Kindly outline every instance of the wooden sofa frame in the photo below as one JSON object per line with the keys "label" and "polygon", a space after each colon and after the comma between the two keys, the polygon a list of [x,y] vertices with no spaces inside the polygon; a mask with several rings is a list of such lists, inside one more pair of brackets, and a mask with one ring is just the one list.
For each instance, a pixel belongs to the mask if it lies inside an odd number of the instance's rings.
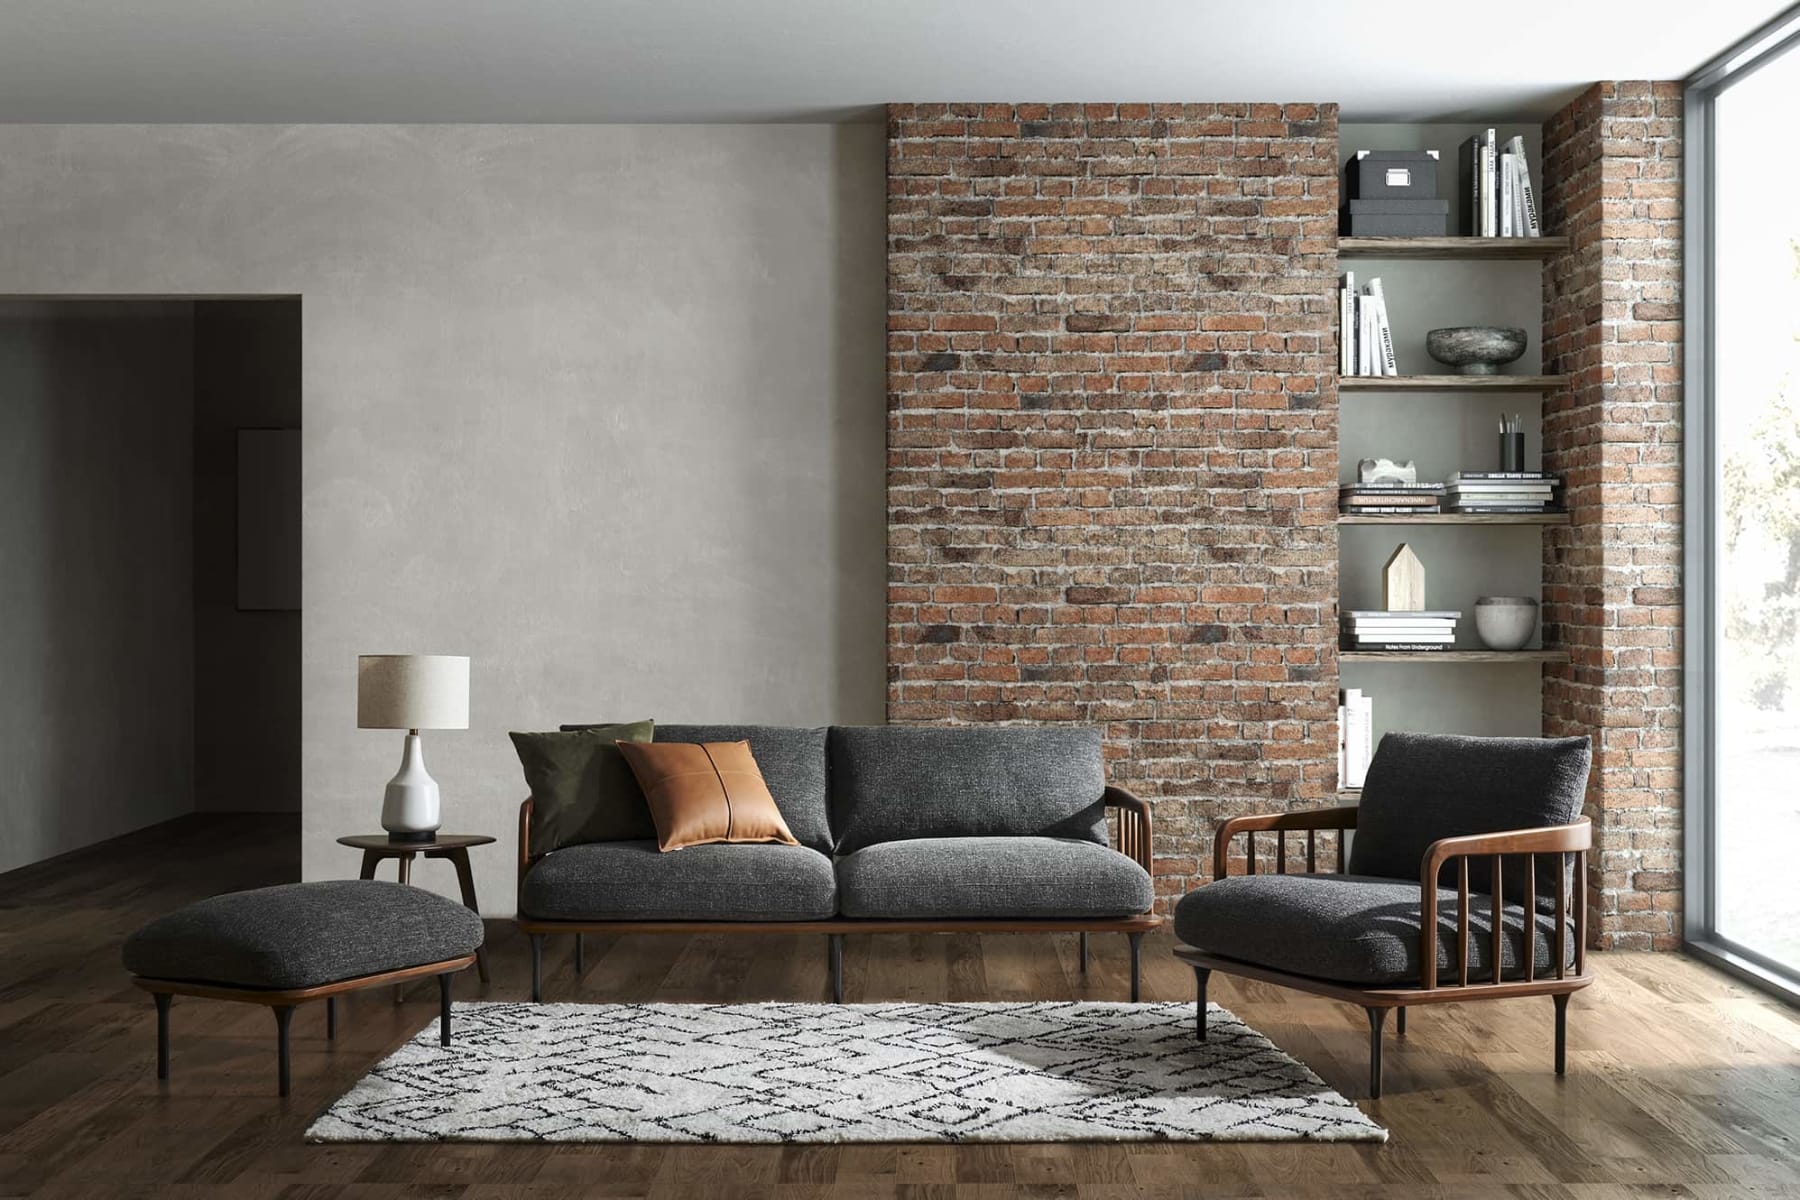
{"label": "wooden sofa frame", "polygon": [[[1593,982],[1586,970],[1586,863],[1592,840],[1591,821],[1585,816],[1570,824],[1439,839],[1428,847],[1420,867],[1422,933],[1420,980],[1416,986],[1359,986],[1289,974],[1179,945],[1174,954],[1194,967],[1198,991],[1196,1033],[1204,1041],[1208,977],[1215,970],[1359,1005],[1365,1009],[1369,1021],[1371,1097],[1382,1096],[1382,1031],[1389,1009],[1397,1010],[1396,1035],[1405,1035],[1407,1006],[1549,995],[1555,1007],[1554,1059],[1556,1075],[1565,1074],[1567,1005],[1571,994]],[[1228,877],[1231,842],[1240,834],[1246,835],[1246,874],[1257,873],[1256,834],[1275,833],[1275,872],[1288,874],[1288,834],[1304,832],[1306,873],[1316,873],[1318,832],[1337,831],[1337,872],[1346,871],[1345,831],[1356,828],[1358,808],[1349,806],[1318,810],[1245,816],[1222,822],[1214,844],[1214,880]],[[1526,855],[1523,979],[1503,979],[1501,910],[1505,907],[1502,862],[1507,855]],[[1470,983],[1470,919],[1469,858],[1485,855],[1492,861],[1490,980]],[[1556,895],[1553,975],[1536,976],[1536,867],[1539,854],[1556,854],[1560,868]],[[1454,860],[1458,876],[1457,983],[1441,983],[1438,971],[1438,884],[1443,868]],[[1568,927],[1571,907],[1574,928],[1573,969],[1569,969]],[[1567,865],[1574,854],[1573,883]]]}
{"label": "wooden sofa frame", "polygon": [[[833,1001],[843,1003],[842,942],[846,933],[1059,932],[1078,932],[1080,970],[1088,970],[1088,933],[1124,933],[1130,941],[1131,1001],[1139,1000],[1142,936],[1160,926],[1163,919],[1153,911],[1122,918],[1088,919],[859,919],[842,917],[797,921],[607,920],[577,922],[526,917],[521,904],[516,910],[516,926],[530,938],[532,963],[532,1001],[541,1000],[542,946],[546,934],[574,934],[574,966],[578,978],[584,971],[584,935],[632,933],[665,934],[724,933],[827,934]],[[1102,804],[1120,810],[1116,848],[1151,873],[1151,808],[1145,801],[1125,789],[1107,786]],[[528,797],[521,805],[519,818],[518,895],[521,902],[525,877],[542,855],[532,855],[529,838],[533,803]]]}

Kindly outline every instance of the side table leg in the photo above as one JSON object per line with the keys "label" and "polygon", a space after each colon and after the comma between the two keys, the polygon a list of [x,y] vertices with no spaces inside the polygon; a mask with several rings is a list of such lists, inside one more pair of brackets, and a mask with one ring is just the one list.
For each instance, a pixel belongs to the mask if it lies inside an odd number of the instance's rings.
{"label": "side table leg", "polygon": [[[410,885],[410,870],[413,857],[413,853],[402,853],[397,856],[398,880],[402,885]],[[405,989],[405,985],[396,985],[394,991],[394,1002],[397,1006],[403,1002]]]}
{"label": "side table leg", "polygon": [[[455,869],[464,905],[479,916],[479,909],[467,849],[458,849],[447,854]],[[489,982],[489,976],[485,946],[481,946],[476,951],[479,978],[484,985]]]}
{"label": "side table leg", "polygon": [[374,878],[377,866],[380,860],[380,856],[376,851],[364,849],[360,876],[361,880],[369,880]]}

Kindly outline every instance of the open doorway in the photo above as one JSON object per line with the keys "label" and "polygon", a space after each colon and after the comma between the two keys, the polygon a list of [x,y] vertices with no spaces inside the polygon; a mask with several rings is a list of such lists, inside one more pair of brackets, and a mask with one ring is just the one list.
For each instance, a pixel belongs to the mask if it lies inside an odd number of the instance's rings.
{"label": "open doorway", "polygon": [[300,806],[299,555],[300,300],[289,297],[230,299],[0,299],[0,872],[194,812],[297,812]]}

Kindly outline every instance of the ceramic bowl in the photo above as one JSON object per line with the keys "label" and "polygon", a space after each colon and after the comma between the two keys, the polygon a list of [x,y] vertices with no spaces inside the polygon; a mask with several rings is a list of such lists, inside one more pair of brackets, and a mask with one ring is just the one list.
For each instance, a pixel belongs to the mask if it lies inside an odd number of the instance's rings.
{"label": "ceramic bowl", "polygon": [[1475,610],[1475,623],[1477,635],[1485,646],[1493,650],[1508,651],[1526,648],[1536,630],[1538,618],[1538,602],[1530,597],[1489,596],[1477,599]]}
{"label": "ceramic bowl", "polygon": [[1515,361],[1523,354],[1527,344],[1527,334],[1522,328],[1478,327],[1450,327],[1431,330],[1426,336],[1426,351],[1436,362],[1455,367],[1458,373],[1476,375],[1498,374],[1501,365]]}

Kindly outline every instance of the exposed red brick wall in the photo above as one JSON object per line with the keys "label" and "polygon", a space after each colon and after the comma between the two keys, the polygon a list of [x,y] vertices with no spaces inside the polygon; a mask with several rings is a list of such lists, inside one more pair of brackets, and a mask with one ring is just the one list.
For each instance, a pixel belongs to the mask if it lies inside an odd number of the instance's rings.
{"label": "exposed red brick wall", "polygon": [[1336,105],[942,105],[893,105],[889,111],[889,718],[895,722],[1094,722],[1107,729],[1110,777],[1155,803],[1158,890],[1165,903],[1200,881],[1214,821],[1242,811],[1321,802],[1334,788],[1337,421],[1335,371]]}
{"label": "exposed red brick wall", "polygon": [[1571,649],[1573,663],[1547,669],[1544,686],[1545,734],[1590,733],[1597,762],[1586,807],[1597,829],[1588,883],[1597,946],[1668,949],[1680,943],[1681,509],[1681,89],[1676,83],[1598,83],[1552,118],[1544,129],[1545,207],[1549,231],[1570,235],[1572,248],[1545,272],[1546,370],[1574,376],[1570,390],[1545,400],[1545,466],[1565,474],[1572,523],[1546,538],[1544,623],[1547,642]]}

